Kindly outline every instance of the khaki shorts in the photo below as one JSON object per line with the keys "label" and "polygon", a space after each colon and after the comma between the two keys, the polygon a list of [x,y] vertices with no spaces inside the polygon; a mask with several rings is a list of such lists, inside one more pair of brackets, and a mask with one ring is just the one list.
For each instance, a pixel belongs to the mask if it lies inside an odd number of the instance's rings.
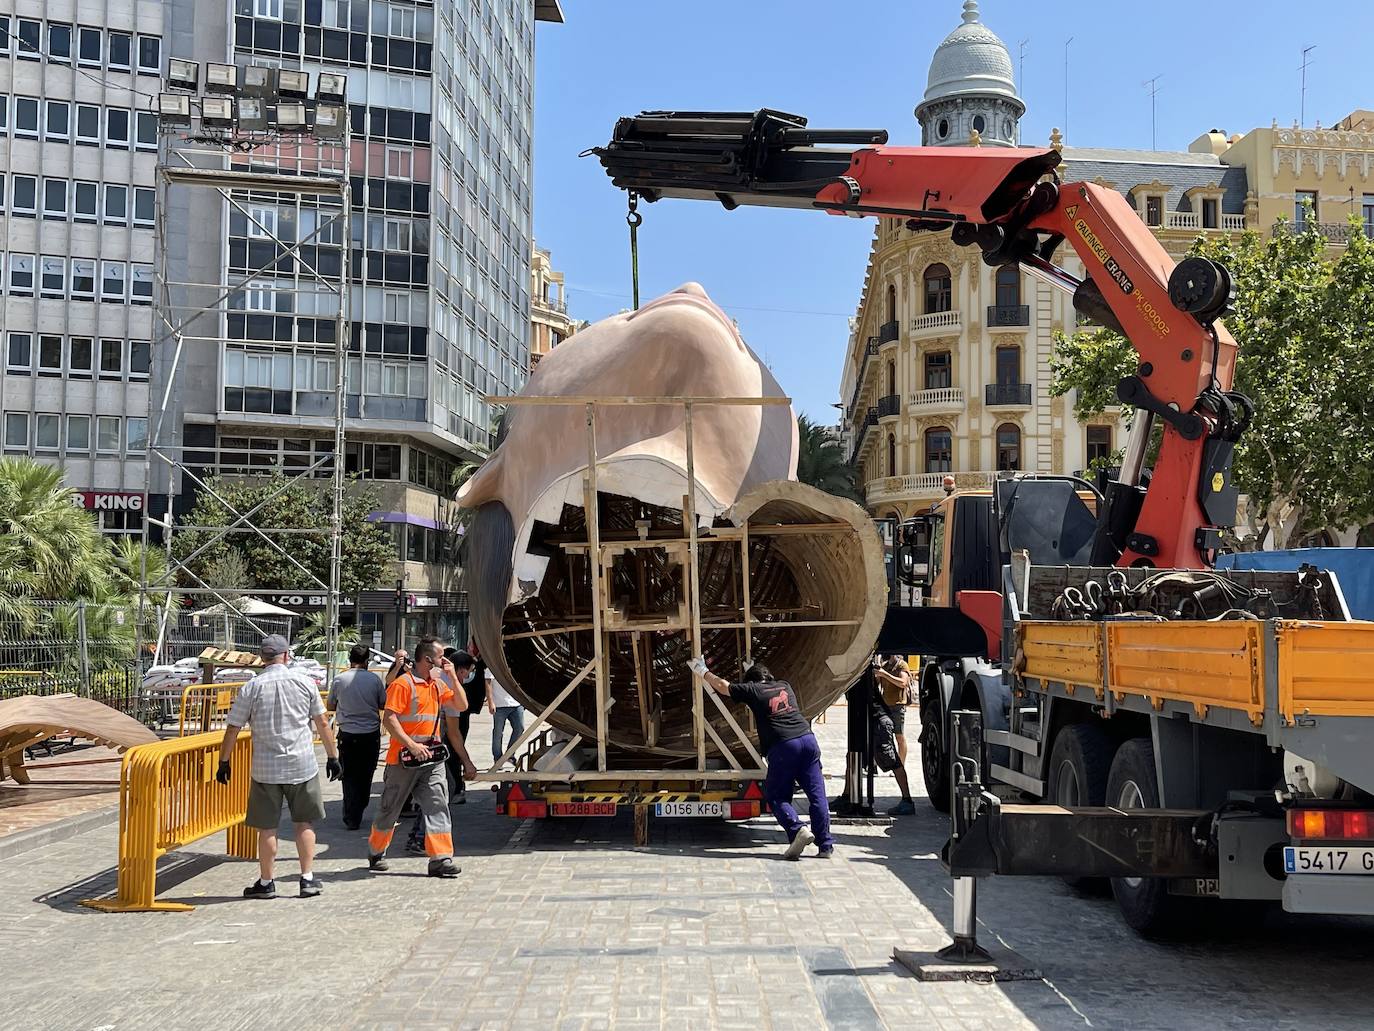
{"label": "khaki shorts", "polygon": [[325,819],[320,776],[318,772],[311,780],[297,784],[265,784],[251,779],[245,822],[248,826],[270,831],[277,828],[280,822],[283,800],[288,805],[292,823],[311,823]]}

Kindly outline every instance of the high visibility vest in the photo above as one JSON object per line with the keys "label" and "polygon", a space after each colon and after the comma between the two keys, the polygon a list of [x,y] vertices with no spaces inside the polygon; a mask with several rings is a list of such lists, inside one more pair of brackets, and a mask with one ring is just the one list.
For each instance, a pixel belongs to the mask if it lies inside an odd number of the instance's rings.
{"label": "high visibility vest", "polygon": [[[402,730],[413,740],[423,742],[441,737],[442,710],[445,693],[452,699],[452,692],[446,683],[422,680],[410,672],[395,679],[387,690],[387,711],[395,714]],[[401,747],[399,739],[393,738],[388,749],[387,763],[399,762]]]}

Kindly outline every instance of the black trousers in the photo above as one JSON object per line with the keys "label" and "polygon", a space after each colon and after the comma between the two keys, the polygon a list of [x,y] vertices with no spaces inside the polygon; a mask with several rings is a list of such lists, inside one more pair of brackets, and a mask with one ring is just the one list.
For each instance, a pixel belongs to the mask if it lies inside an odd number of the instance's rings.
{"label": "black trousers", "polygon": [[[465,791],[465,780],[462,763],[456,748],[451,748],[447,764],[451,783],[456,791]],[[462,738],[466,743],[470,725],[471,713],[465,711],[459,715],[459,725]]]}
{"label": "black trousers", "polygon": [[369,801],[371,787],[379,759],[381,734],[379,730],[367,733],[340,732],[338,736],[340,761],[342,766],[343,817],[345,824],[354,825],[360,824]]}

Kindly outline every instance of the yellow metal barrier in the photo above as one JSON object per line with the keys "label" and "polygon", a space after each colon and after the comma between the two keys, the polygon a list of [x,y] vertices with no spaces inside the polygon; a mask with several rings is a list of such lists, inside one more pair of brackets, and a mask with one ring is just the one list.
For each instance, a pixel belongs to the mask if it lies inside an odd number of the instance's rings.
{"label": "yellow metal barrier", "polygon": [[239,735],[231,759],[232,775],[228,786],[215,781],[221,733],[209,733],[133,747],[125,754],[121,765],[118,888],[115,898],[83,900],[82,905],[109,912],[186,911],[195,908],[185,903],[157,901],[156,896],[156,865],[160,856],[219,830],[227,830],[226,854],[240,859],[256,859],[256,831],[244,825],[250,780],[251,736],[247,730]]}
{"label": "yellow metal barrier", "polygon": [[182,692],[178,730],[179,737],[221,729],[225,726],[227,714],[239,690],[247,682],[229,682],[231,683],[189,684]]}

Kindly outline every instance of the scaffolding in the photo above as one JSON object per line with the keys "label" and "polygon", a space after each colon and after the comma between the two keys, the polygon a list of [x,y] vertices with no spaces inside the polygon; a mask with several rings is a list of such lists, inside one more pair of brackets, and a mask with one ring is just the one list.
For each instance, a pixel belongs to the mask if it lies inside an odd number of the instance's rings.
{"label": "scaffolding", "polygon": [[[137,654],[156,663],[165,653],[177,595],[216,600],[258,633],[272,632],[241,608],[252,587],[213,586],[194,571],[193,562],[215,544],[234,534],[250,534],[264,541],[288,568],[307,581],[304,589],[325,594],[326,685],[332,684],[339,636],[343,504],[345,488],[345,383],[350,335],[351,227],[351,149],[346,120],[342,136],[334,140],[281,132],[193,132],[161,126],[157,187],[154,356],[169,356],[150,396],[144,480],[151,494],[154,467],[165,477],[167,503],[161,520],[145,513],[137,622]],[[180,393],[183,373],[212,371],[216,420],[225,406],[221,375],[228,345],[273,344],[248,338],[248,315],[291,313],[293,356],[302,343],[296,328],[305,297],[312,313],[333,311],[333,346],[312,345],[313,355],[333,358],[332,448],[293,473],[331,479],[329,525],[313,529],[260,526],[259,513],[294,481],[288,479],[251,507],[237,507],[187,461],[189,448],[181,440]],[[218,282],[193,282],[194,262],[177,269],[169,243],[170,197],[183,189],[190,197],[218,194],[219,253],[209,265],[217,270]],[[314,230],[290,241],[254,212],[252,201],[269,204],[305,200],[319,207]],[[223,526],[178,525],[175,504],[188,483],[222,504],[228,514]],[[256,266],[246,251],[243,274],[229,271],[229,226],[233,212],[245,216],[251,237],[271,245],[272,257]],[[329,537],[327,583],[290,553],[291,536],[304,534]],[[342,256],[337,276],[320,272],[318,255],[305,250],[337,235]],[[160,528],[165,571],[150,578],[147,560],[151,525]],[[215,369],[186,369],[188,347],[213,345]],[[173,545],[176,533],[189,531],[208,535],[193,550],[179,556]],[[189,224],[179,227],[188,249],[196,247],[196,233]],[[275,279],[283,266],[294,270],[292,288]],[[233,318],[242,317],[243,333],[232,335]],[[275,278],[268,289],[260,281]]]}

